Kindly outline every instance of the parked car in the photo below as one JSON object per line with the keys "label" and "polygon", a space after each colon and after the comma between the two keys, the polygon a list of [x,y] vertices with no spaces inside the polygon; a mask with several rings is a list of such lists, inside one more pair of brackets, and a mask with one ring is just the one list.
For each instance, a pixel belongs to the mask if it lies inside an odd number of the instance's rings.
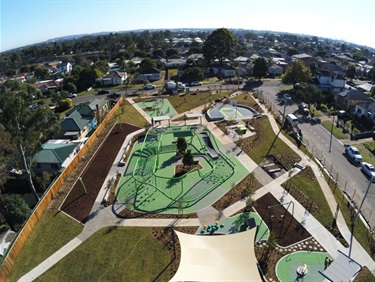
{"label": "parked car", "polygon": [[197,81],[192,81],[190,84],[190,86],[200,86],[203,84],[201,82]]}
{"label": "parked car", "polygon": [[77,97],[77,94],[73,93],[69,93],[68,96],[68,98],[72,98]]}
{"label": "parked car", "polygon": [[106,96],[109,98],[118,98],[122,95],[121,94],[114,92],[112,92]]}
{"label": "parked car", "polygon": [[99,91],[98,90],[98,94],[108,94],[111,92],[108,90],[103,89]]}
{"label": "parked car", "polygon": [[359,151],[356,147],[349,145],[345,145],[345,153],[347,157],[357,165],[359,166],[360,165],[362,161],[362,157]]}
{"label": "parked car", "polygon": [[36,103],[34,103],[28,106],[30,107],[28,108],[33,109],[37,109],[38,108],[38,104]]}
{"label": "parked car", "polygon": [[289,94],[285,93],[283,96],[284,99],[289,101],[290,99],[291,101],[291,96]]}
{"label": "parked car", "polygon": [[364,161],[361,165],[361,169],[364,174],[368,177],[369,177],[372,182],[375,182],[375,169],[373,165],[369,163],[365,162]]}
{"label": "parked car", "polygon": [[152,90],[156,88],[156,86],[152,84],[148,84],[144,85],[143,89],[148,90]]}

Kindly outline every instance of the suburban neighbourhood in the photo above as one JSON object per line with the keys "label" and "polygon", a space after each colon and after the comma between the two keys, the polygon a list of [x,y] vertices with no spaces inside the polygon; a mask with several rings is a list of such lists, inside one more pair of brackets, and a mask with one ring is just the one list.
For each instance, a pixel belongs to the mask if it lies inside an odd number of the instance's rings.
{"label": "suburban neighbourhood", "polygon": [[88,36],[33,45],[0,53],[0,259],[1,264],[0,281],[243,281],[374,281],[375,267],[375,155],[375,49],[346,42],[312,36],[220,28],[216,29],[158,30]]}

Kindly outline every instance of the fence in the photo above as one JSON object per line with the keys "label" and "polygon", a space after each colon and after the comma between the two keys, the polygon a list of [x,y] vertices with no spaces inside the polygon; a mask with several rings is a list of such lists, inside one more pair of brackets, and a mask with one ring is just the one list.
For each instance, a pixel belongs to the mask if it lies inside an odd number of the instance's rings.
{"label": "fence", "polygon": [[80,151],[76,155],[69,165],[64,170],[50,187],[44,194],[42,198],[34,209],[31,215],[17,235],[12,244],[9,248],[5,256],[1,266],[0,277],[0,281],[6,281],[9,274],[25,242],[39,220],[41,216],[61,187],[72,172],[85,155],[94,142],[97,137],[101,135],[103,131],[120,106],[123,101],[122,97],[111,110],[87,141]]}

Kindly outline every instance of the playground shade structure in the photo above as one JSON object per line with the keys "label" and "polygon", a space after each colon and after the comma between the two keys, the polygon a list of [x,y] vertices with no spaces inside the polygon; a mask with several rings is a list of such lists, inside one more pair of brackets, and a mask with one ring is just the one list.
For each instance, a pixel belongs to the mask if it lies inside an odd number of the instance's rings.
{"label": "playground shade structure", "polygon": [[[208,130],[202,124],[192,126],[160,127],[152,128],[143,139],[136,144],[128,161],[126,169],[117,189],[117,200],[121,203],[127,203],[128,208],[141,212],[153,212],[178,213],[182,210],[191,212],[195,211],[193,206],[217,188],[228,187],[234,182],[240,181],[247,173],[246,169],[234,158],[229,158],[221,150],[216,140]],[[199,161],[200,169],[196,168],[181,176],[174,176],[176,164],[182,161],[176,157],[178,137],[185,138],[188,145],[187,150],[191,150],[195,161]],[[210,204],[215,200],[211,200]]]}
{"label": "playground shade structure", "polygon": [[181,250],[181,258],[179,267],[175,275],[170,281],[258,281],[262,281],[257,266],[254,250],[254,240],[256,227],[247,231],[230,235],[212,236],[203,236],[186,234],[181,232],[175,231],[180,242]]}

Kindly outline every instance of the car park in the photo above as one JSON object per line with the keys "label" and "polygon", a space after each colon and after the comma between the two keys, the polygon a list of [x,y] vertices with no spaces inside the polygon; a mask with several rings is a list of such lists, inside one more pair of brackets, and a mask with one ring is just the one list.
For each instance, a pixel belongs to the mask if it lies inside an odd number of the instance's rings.
{"label": "car park", "polygon": [[98,90],[98,94],[108,94],[111,92],[108,90],[103,89],[99,91]]}
{"label": "car park", "polygon": [[369,177],[372,182],[375,182],[375,169],[373,165],[369,163],[365,162],[364,161],[361,165],[361,169],[364,174],[368,177]]}
{"label": "car park", "polygon": [[156,86],[152,84],[148,84],[144,85],[143,89],[148,90],[152,90],[156,88]]}
{"label": "car park", "polygon": [[192,81],[190,84],[190,86],[200,86],[203,84],[201,82],[197,81]]}
{"label": "car park", "polygon": [[73,93],[69,93],[68,96],[68,98],[72,98],[77,97],[77,94]]}

